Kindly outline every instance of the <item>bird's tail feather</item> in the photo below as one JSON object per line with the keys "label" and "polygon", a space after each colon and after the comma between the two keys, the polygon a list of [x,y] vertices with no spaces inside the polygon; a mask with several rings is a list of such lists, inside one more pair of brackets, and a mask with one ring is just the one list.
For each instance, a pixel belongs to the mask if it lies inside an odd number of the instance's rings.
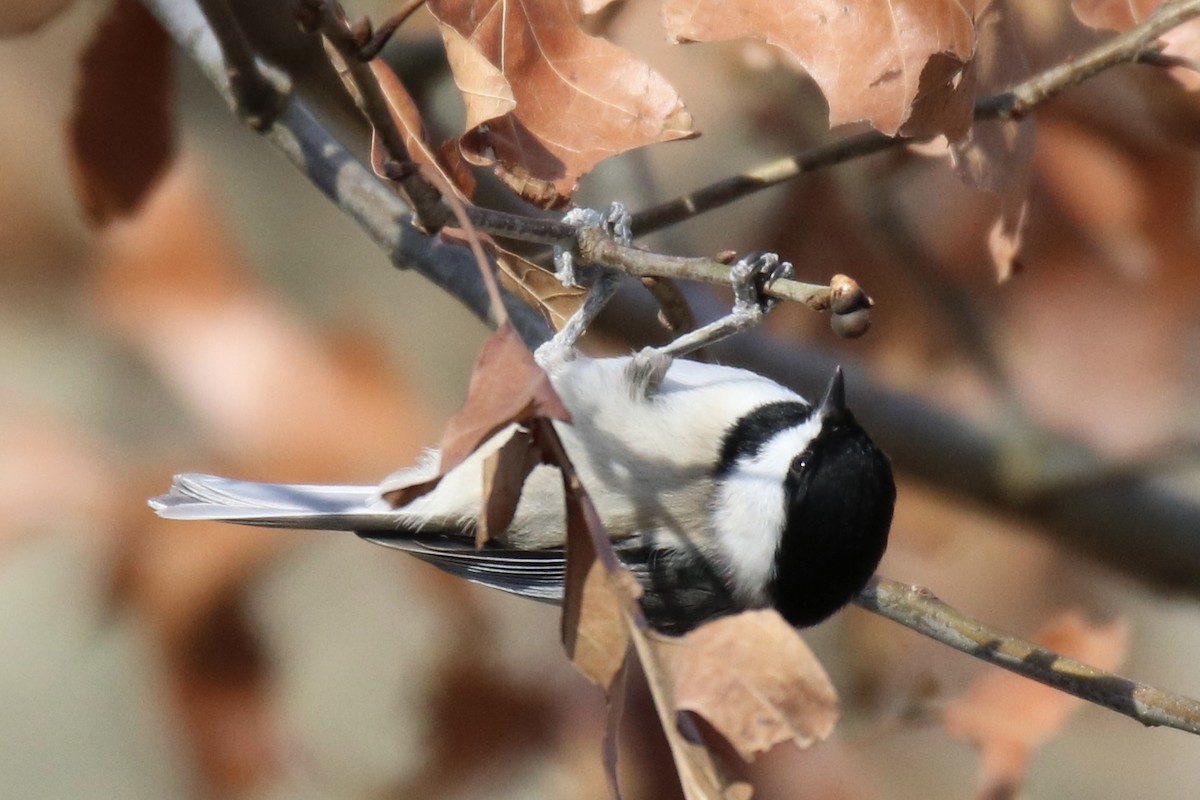
{"label": "bird's tail feather", "polygon": [[160,517],[178,520],[217,520],[258,526],[357,531],[384,531],[402,529],[411,519],[381,499],[375,486],[333,486],[261,483],[196,473],[175,475],[170,491],[149,501],[149,505]]}

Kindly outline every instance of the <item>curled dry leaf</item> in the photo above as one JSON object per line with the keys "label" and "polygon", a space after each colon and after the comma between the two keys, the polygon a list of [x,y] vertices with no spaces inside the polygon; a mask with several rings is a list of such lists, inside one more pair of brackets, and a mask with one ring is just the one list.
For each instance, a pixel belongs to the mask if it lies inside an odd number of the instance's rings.
{"label": "curled dry leaf", "polygon": [[[1083,701],[1073,696],[1009,672],[993,671],[976,681],[965,694],[950,703],[943,714],[943,723],[950,734],[969,740],[981,751],[980,797],[1008,796],[1023,780],[1035,749],[1060,731]],[[1092,625],[1079,612],[1067,612],[1050,621],[1033,637],[1035,641],[1049,650],[1107,670],[1115,670],[1123,660],[1128,638],[1128,625],[1120,619],[1103,626]]]}
{"label": "curled dry leaf", "polygon": [[505,531],[515,515],[525,480],[530,473],[543,459],[529,431],[517,429],[507,442],[485,460],[483,476],[483,495],[486,500],[476,533],[476,545],[480,547],[496,535]]}
{"label": "curled dry leaf", "polygon": [[587,295],[586,287],[567,287],[554,274],[513,252],[494,245],[492,251],[500,267],[501,282],[504,287],[523,299],[527,303],[541,310],[556,330],[561,330],[571,316],[579,309]]}
{"label": "curled dry leaf", "polygon": [[735,14],[723,0],[666,0],[663,7],[664,25],[669,35],[680,41],[724,41],[743,38],[757,39],[776,46],[793,55],[818,85],[829,103],[831,126],[865,119],[885,134],[896,134],[911,116],[914,104],[922,95],[930,98],[922,112],[921,132],[960,131],[969,120],[970,104],[951,101],[953,94],[970,92],[970,81],[961,81],[961,72],[975,52],[974,9],[986,3],[964,3],[957,0],[865,0],[853,4],[827,0],[764,0],[739,5]]}
{"label": "curled dry leaf", "polygon": [[641,589],[631,574],[618,563],[599,516],[559,444],[560,462],[567,501],[567,561],[562,620],[562,636],[565,649],[574,664],[589,680],[609,691],[625,660],[629,645],[630,630]]}
{"label": "curled dry leaf", "polygon": [[697,713],[710,723],[747,761],[781,743],[790,741],[802,749],[829,736],[839,717],[837,693],[824,669],[798,633],[773,610],[761,610],[724,617],[703,626],[681,638],[655,636],[657,651],[673,674],[675,704],[679,710]]}
{"label": "curled dry leaf", "polygon": [[[631,630],[632,641],[641,664],[665,735],[671,750],[685,798],[689,800],[749,800],[754,792],[749,784],[731,778],[717,757],[705,744],[702,735],[688,715],[680,715],[675,704],[673,675],[661,650],[659,637],[654,636],[641,627],[633,626]],[[681,726],[688,729],[687,736],[681,730]]]}
{"label": "curled dry leaf", "polygon": [[137,0],[117,0],[83,55],[79,67],[80,78],[69,128],[73,171],[82,206],[89,221],[98,226],[134,212],[170,162],[174,152],[173,122],[171,117],[173,89],[170,40],[156,20]]}
{"label": "curled dry leaf", "polygon": [[[464,155],[475,164],[494,165],[499,177],[528,200],[550,209],[566,206],[580,178],[603,159],[643,145],[693,136],[691,116],[666,80],[623,49],[582,31],[572,5],[564,0],[550,0],[536,4],[431,0],[428,4],[444,33],[456,81],[463,93],[471,124],[461,140]],[[477,54],[465,54],[469,46]]]}
{"label": "curled dry leaf", "polygon": [[[563,285],[553,273],[525,258],[499,245],[489,236],[478,233],[478,238],[487,248],[500,268],[499,275],[502,286],[531,306],[540,309],[556,330],[560,330],[569,318],[579,309],[587,295],[587,287],[568,287]],[[467,240],[459,229],[444,229],[441,234],[444,240],[458,244],[465,244]]]}

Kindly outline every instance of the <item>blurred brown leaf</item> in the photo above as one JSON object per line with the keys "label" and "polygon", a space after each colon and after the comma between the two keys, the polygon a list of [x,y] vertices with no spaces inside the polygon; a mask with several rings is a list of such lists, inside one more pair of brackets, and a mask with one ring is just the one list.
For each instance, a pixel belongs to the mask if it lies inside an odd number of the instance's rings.
{"label": "blurred brown leaf", "polygon": [[120,471],[99,446],[80,432],[40,411],[4,409],[0,416],[0,544],[17,537],[67,529],[88,532],[103,532],[111,529],[117,517],[120,500],[118,475]]}
{"label": "blurred brown leaf", "polygon": [[100,226],[136,210],[172,159],[174,151],[173,110],[173,77],[170,40],[158,23],[137,0],[116,0],[106,20],[101,24],[81,60],[74,113],[70,122],[71,155],[75,180],[85,214],[92,223]]}
{"label": "blurred brown leaf", "polygon": [[[979,798],[1010,797],[1023,781],[1035,749],[1060,732],[1083,701],[1058,690],[1005,671],[992,670],[978,680],[961,696],[950,703],[943,712],[943,722],[948,732],[973,743],[981,753]],[[1128,638],[1128,625],[1121,619],[1104,626],[1092,625],[1077,612],[1065,612],[1049,622],[1033,637],[1034,641],[1050,650],[1106,670],[1116,669],[1123,660]]]}
{"label": "blurred brown leaf", "polygon": [[11,37],[32,33],[54,18],[72,4],[73,0],[7,0],[0,7],[0,37]]}
{"label": "blurred brown leaf", "polygon": [[[349,475],[379,475],[412,458],[420,450],[421,413],[415,395],[389,375],[380,346],[362,335],[325,337],[304,325],[254,281],[231,244],[195,172],[185,163],[170,172],[140,214],[107,230],[93,296],[104,322],[144,355],[206,431],[211,444],[224,456],[222,469],[277,480],[345,479]],[[242,597],[255,576],[284,550],[303,540],[295,534],[216,524],[155,522],[140,503],[119,551],[113,590],[115,600],[134,606],[155,629],[204,780],[220,792],[260,787],[278,768],[279,737],[269,698],[272,676],[260,642],[245,620]],[[141,497],[166,486],[164,473]]]}
{"label": "blurred brown leaf", "polygon": [[387,474],[420,452],[425,427],[412,421],[425,418],[418,396],[391,372],[382,345],[361,331],[323,332],[312,329],[258,285],[235,250],[195,170],[186,164],[172,171],[139,217],[109,230],[95,288],[96,305],[108,324],[144,355],[206,431],[210,446],[248,474],[275,480],[342,480]]}
{"label": "blurred brown leaf", "polygon": [[429,7],[439,21],[451,53],[450,64],[466,102],[469,127],[461,139],[464,155],[475,164],[494,165],[498,176],[526,200],[551,209],[566,206],[580,178],[603,159],[644,145],[693,136],[691,118],[674,90],[660,75],[619,47],[584,33],[570,4],[563,0],[546,0],[533,6],[517,3],[470,3],[463,0],[430,0]]}
{"label": "blurred brown leaf", "polygon": [[1162,4],[1162,0],[1073,0],[1072,9],[1079,20],[1090,27],[1105,30],[1122,31],[1131,28]]}
{"label": "blurred brown leaf", "polygon": [[882,132],[894,135],[908,119],[919,96],[937,94],[941,99],[923,110],[922,130],[962,130],[971,110],[969,104],[950,102],[951,94],[970,92],[969,82],[948,91],[973,55],[975,46],[974,15],[987,1],[963,4],[955,0],[873,0],[851,4],[814,0],[759,0],[738,5],[736,14],[722,0],[664,0],[664,22],[668,35],[679,41],[724,41],[742,38],[757,39],[779,47],[795,57],[821,89],[829,105],[831,126],[865,119]]}

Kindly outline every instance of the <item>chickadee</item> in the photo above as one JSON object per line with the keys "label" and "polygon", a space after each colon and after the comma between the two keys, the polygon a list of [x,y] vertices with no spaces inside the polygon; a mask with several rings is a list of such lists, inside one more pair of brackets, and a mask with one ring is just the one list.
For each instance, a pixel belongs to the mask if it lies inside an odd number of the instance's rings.
{"label": "chickadee", "polygon": [[[841,369],[835,373],[820,403],[813,405],[783,386],[745,370],[679,359],[669,360],[649,390],[632,357],[593,359],[580,356],[548,364],[550,380],[572,415],[573,424],[554,424],[619,556],[644,586],[643,606],[650,623],[664,632],[683,633],[714,617],[744,609],[774,607],[794,626],[817,624],[845,605],[872,575],[885,549],[896,492],[888,458],[876,447],[846,407]],[[538,466],[525,483],[514,520],[504,534],[477,550],[473,537],[482,497],[482,462],[507,440],[515,426],[509,426],[445,476],[434,490],[397,510],[381,494],[435,475],[437,454],[375,486],[279,485],[194,474],[177,475],[170,492],[149,502],[165,518],[219,520],[261,526],[355,531],[363,539],[402,550],[469,581],[540,600],[560,603],[563,595],[565,524],[563,488],[555,467]]]}

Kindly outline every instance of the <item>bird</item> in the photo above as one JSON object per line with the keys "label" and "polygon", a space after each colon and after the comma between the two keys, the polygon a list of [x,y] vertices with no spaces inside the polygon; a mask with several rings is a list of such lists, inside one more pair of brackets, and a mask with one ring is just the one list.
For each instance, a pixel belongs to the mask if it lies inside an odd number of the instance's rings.
{"label": "bird", "polygon": [[[886,548],[896,495],[891,464],[846,406],[844,375],[838,367],[819,401],[814,403],[775,381],[740,368],[673,357],[660,358],[649,381],[641,354],[596,358],[573,353],[544,363],[552,385],[571,414],[571,421],[553,424],[613,543],[615,553],[643,586],[642,606],[649,624],[666,634],[684,634],[711,619],[749,609],[774,608],[794,627],[818,624],[846,605],[874,574]],[[435,489],[397,509],[383,495],[438,474],[437,450],[375,485],[337,486],[262,483],[194,473],[176,475],[169,492],[148,502],[157,515],[172,520],[219,520],[256,526],[351,531],[366,540],[406,552],[468,581],[541,601],[562,603],[564,589],[566,520],[562,482],[554,466],[536,466],[524,485],[509,528],[477,548],[474,535],[481,506],[484,460],[502,446],[518,426],[514,422],[445,474]]]}

